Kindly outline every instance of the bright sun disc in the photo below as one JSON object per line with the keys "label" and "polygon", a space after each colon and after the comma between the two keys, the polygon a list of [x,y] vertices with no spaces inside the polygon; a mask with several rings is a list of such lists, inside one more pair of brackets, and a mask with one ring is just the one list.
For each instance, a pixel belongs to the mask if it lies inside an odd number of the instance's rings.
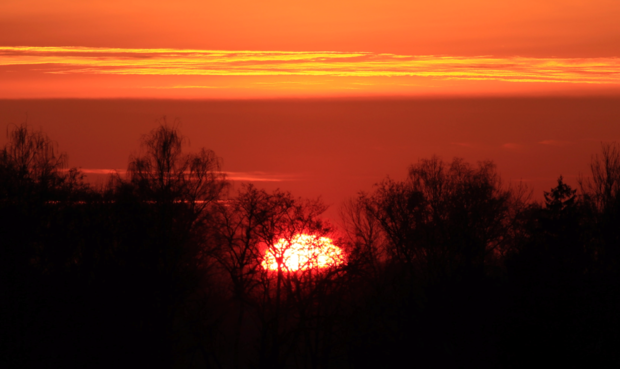
{"label": "bright sun disc", "polygon": [[344,257],[341,249],[333,244],[331,239],[326,237],[319,237],[311,235],[302,234],[295,236],[289,243],[286,239],[281,239],[275,244],[273,248],[267,249],[262,264],[263,268],[270,270],[278,270],[278,258],[281,257],[283,270],[292,271],[304,270],[314,268],[324,268],[338,265],[344,262]]}

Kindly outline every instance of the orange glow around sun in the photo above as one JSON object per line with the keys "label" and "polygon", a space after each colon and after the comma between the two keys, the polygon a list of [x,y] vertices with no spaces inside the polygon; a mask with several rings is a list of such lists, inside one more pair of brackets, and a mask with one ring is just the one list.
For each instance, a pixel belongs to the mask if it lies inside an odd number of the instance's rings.
{"label": "orange glow around sun", "polygon": [[278,259],[281,258],[283,270],[290,271],[305,270],[315,268],[325,268],[338,265],[344,263],[344,256],[341,248],[335,246],[330,238],[324,237],[318,237],[313,235],[301,234],[294,237],[290,242],[284,239],[280,239],[273,247],[266,250],[262,265],[266,270],[278,270]]}

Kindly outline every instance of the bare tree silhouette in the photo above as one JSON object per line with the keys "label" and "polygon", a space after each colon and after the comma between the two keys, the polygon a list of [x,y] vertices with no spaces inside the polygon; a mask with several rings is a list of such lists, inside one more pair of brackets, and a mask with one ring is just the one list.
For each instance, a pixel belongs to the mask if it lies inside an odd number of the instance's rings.
{"label": "bare tree silhouette", "polygon": [[[8,141],[0,153],[0,367],[169,367],[264,368],[392,367],[407,362],[425,367],[524,367],[536,362],[561,365],[598,366],[620,362],[617,349],[620,249],[620,149],[617,144],[603,145],[602,153],[592,157],[591,178],[582,178],[577,192],[560,177],[556,186],[543,193],[545,202],[530,201],[524,188],[504,186],[492,161],[471,164],[459,159],[444,161],[435,156],[412,165],[404,181],[386,179],[343,205],[341,231],[321,217],[327,207],[318,199],[302,199],[282,190],[265,191],[247,183],[231,194],[218,156],[204,148],[192,153],[176,125],[164,121],[142,139],[141,153],[130,157],[127,175],[113,174],[105,187],[90,187],[78,170],[68,168],[67,158],[45,134],[23,124],[7,131]],[[320,252],[336,245],[341,248],[330,264]]]}
{"label": "bare tree silhouette", "polygon": [[[289,193],[277,191],[269,193],[249,185],[243,188],[237,196],[221,204],[218,219],[219,260],[230,280],[232,298],[237,316],[234,322],[232,359],[233,367],[250,364],[241,362],[241,357],[248,357],[247,349],[241,356],[240,346],[242,342],[257,342],[258,360],[255,364],[261,367],[284,367],[292,354],[298,347],[302,331],[300,315],[305,312],[297,309],[308,306],[294,300],[311,293],[303,291],[308,288],[308,274],[301,271],[295,272],[290,271],[284,260],[285,249],[280,249],[277,241],[282,240],[290,247],[292,240],[300,234],[325,234],[331,228],[318,217],[326,209],[319,201],[296,199]],[[268,251],[276,256],[278,266],[276,271],[266,270],[260,263]],[[258,327],[253,331],[252,326]]]}

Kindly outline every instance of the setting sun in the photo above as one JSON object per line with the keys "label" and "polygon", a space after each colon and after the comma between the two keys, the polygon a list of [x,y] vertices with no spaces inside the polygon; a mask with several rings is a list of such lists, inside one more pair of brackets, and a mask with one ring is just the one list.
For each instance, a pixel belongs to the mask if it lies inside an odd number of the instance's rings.
{"label": "setting sun", "polygon": [[305,270],[313,268],[324,268],[338,265],[344,263],[344,257],[341,249],[333,244],[331,239],[326,237],[319,237],[312,235],[302,234],[294,237],[290,242],[285,239],[281,239],[271,248],[266,250],[264,259],[262,263],[263,268],[270,270],[278,270],[278,260],[281,256],[284,270],[291,271]]}

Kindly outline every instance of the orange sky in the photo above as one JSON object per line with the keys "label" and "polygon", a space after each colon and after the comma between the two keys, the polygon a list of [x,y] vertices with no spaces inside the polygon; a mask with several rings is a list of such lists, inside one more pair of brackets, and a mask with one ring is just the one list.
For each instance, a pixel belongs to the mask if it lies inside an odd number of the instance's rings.
{"label": "orange sky", "polygon": [[190,48],[199,49],[315,51],[319,50],[380,52],[421,55],[432,54],[522,56],[602,57],[619,55],[620,5],[616,0],[472,0],[465,1],[445,0],[424,1],[374,0],[251,1],[247,0],[212,1],[190,0],[168,1],[148,0],[3,0],[0,4],[0,44],[11,46],[96,46],[134,48]]}
{"label": "orange sky", "polygon": [[430,2],[414,1],[239,1],[214,2],[194,1],[80,1],[5,0],[0,3],[0,98],[57,97],[119,97],[212,98],[314,96],[386,96],[593,93],[618,93],[620,84],[620,2],[616,0],[470,1],[440,0]]}

